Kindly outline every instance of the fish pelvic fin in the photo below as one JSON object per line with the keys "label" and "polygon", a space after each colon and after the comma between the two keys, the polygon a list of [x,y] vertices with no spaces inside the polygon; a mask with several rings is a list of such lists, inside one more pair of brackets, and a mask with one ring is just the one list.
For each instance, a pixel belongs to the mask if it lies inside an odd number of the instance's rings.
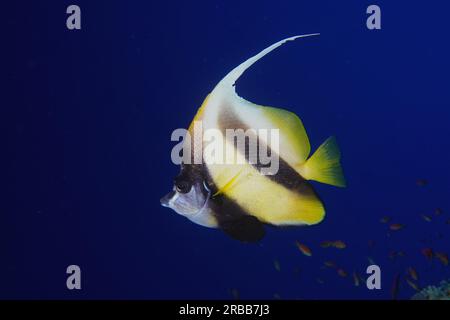
{"label": "fish pelvic fin", "polygon": [[235,83],[245,71],[257,61],[272,51],[289,41],[295,40],[299,38],[302,38],[319,35],[319,33],[312,34],[299,35],[287,38],[286,38],[275,43],[263,50],[256,55],[248,59],[236,67],[223,78],[216,87],[223,89],[227,87],[230,88],[234,87]]}
{"label": "fish pelvic fin", "polygon": [[326,140],[306,162],[298,167],[298,171],[305,179],[312,180],[339,187],[345,187],[346,183],[340,162],[341,154],[335,137],[331,137]]}

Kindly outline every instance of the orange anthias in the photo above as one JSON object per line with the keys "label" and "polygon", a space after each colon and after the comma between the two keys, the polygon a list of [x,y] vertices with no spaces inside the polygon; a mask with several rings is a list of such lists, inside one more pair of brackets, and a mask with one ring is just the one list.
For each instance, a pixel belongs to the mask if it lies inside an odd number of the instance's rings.
{"label": "orange anthias", "polygon": [[421,251],[421,252],[427,259],[431,260],[433,258],[433,254],[434,254],[432,249],[430,248],[423,248]]}
{"label": "orange anthias", "polygon": [[303,244],[297,241],[296,240],[296,245],[297,247],[300,251],[301,252],[305,255],[308,256],[312,256],[312,250],[311,252],[310,248]]}
{"label": "orange anthias", "polygon": [[404,225],[397,223],[393,223],[395,224],[392,224],[389,226],[390,230],[395,231],[397,231],[403,228],[404,226]]}
{"label": "orange anthias", "polygon": [[335,241],[333,242],[333,246],[338,249],[345,249],[346,247],[346,243],[340,240]]}
{"label": "orange anthias", "polygon": [[418,275],[416,271],[413,267],[409,267],[407,270],[407,272],[412,279],[416,281],[418,280]]}
{"label": "orange anthias", "polygon": [[438,252],[436,254],[435,252],[435,257],[441,261],[443,265],[447,266],[449,263],[448,257],[446,253]]}
{"label": "orange anthias", "polygon": [[347,275],[347,273],[344,269],[340,268],[337,270],[338,275],[342,277],[346,277]]}

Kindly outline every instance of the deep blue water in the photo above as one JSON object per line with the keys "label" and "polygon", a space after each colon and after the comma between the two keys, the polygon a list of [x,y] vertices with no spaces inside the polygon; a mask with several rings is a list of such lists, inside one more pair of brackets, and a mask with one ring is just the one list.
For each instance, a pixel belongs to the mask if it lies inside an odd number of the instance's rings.
{"label": "deep blue water", "polygon": [[[2,119],[7,125],[7,144],[3,154],[6,176],[0,216],[0,298],[54,298],[213,299],[232,298],[230,290],[238,290],[241,299],[272,299],[276,293],[283,299],[391,299],[390,289],[394,276],[411,266],[417,270],[421,287],[450,277],[450,270],[435,259],[430,262],[419,252],[427,246],[438,252],[450,252],[450,195],[450,126],[450,51],[447,16],[450,5],[401,1],[247,1],[76,1],[19,1],[3,6],[3,52]],[[172,188],[172,179],[180,169],[170,161],[171,133],[176,128],[187,127],[204,98],[228,71],[266,46],[290,35],[320,32],[320,37],[296,40],[278,49],[249,69],[238,82],[237,92],[254,103],[287,108],[301,116],[314,150],[330,135],[336,135],[341,148],[348,187],[344,189],[313,183],[327,207],[327,218],[315,227],[270,229],[261,244],[244,244],[227,238],[222,232],[198,226],[160,205],[159,199]],[[382,289],[369,291],[365,286],[354,287],[351,275],[354,270],[364,276],[370,256],[382,269]],[[377,3],[382,9],[382,30],[369,31],[365,25],[367,5]],[[66,7],[74,2],[82,9],[82,30],[66,30]],[[66,290],[66,266],[78,264],[82,271],[82,291]],[[348,246],[345,250],[323,249],[319,245],[322,240],[344,240]],[[333,260],[349,274],[345,278],[322,266],[325,260]],[[379,221],[384,215],[406,227],[393,233]],[[313,251],[312,257],[303,256],[294,245],[296,240],[308,245]],[[408,299],[415,291],[402,281],[398,298]],[[406,254],[393,260],[388,257],[392,249]],[[430,223],[422,220],[421,213],[434,217]],[[416,180],[427,179],[428,185],[418,186]],[[274,259],[280,263],[280,272],[274,269]],[[442,215],[434,216],[435,208],[442,208]]]}

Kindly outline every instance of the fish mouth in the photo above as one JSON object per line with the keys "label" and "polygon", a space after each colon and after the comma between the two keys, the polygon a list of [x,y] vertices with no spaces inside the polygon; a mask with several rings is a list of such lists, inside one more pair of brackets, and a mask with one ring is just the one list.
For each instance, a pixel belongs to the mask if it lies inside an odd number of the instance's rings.
{"label": "fish mouth", "polygon": [[[182,215],[187,215],[186,213],[182,213],[177,210],[178,209],[174,207],[174,200],[175,200],[177,196],[177,191],[173,190],[166,195],[160,199],[160,202],[163,207],[166,207],[174,210],[178,213]],[[203,183],[203,185],[207,193],[205,197],[205,201],[204,202],[198,211],[190,214],[193,216],[195,216],[201,213],[207,206],[211,197],[211,190],[207,187],[205,183]]]}
{"label": "fish mouth", "polygon": [[160,202],[163,207],[169,207],[170,209],[170,204],[171,200],[175,195],[175,191],[172,191],[160,199]]}

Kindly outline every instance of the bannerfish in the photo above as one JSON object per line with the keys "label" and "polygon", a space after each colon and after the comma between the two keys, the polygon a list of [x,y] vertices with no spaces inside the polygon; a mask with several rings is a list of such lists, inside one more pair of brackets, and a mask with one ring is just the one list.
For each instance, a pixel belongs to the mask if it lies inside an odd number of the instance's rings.
{"label": "bannerfish", "polygon": [[[245,242],[257,242],[265,236],[264,225],[281,226],[308,226],[318,224],[325,218],[325,207],[309,180],[340,187],[345,187],[345,181],[340,162],[341,155],[335,137],[329,137],[310,158],[311,146],[305,129],[298,115],[283,109],[258,105],[244,99],[235,92],[235,83],[248,68],[267,54],[289,41],[319,34],[309,34],[287,38],[275,43],[236,67],[220,81],[202,103],[187,131],[186,136],[194,137],[193,141],[186,138],[179,143],[183,145],[183,158],[179,175],[175,178],[172,191],[161,199],[161,204],[172,209],[179,214],[202,226],[220,229],[233,238]],[[275,156],[279,163],[275,171],[268,167],[267,173],[262,171],[269,166],[261,157],[261,150],[267,150],[271,157]],[[229,137],[228,130],[235,132],[240,130],[245,132],[244,148],[240,146],[235,136]],[[273,130],[278,133],[278,142],[272,140],[272,135],[264,135],[262,130],[269,131]],[[208,148],[212,142],[223,147],[212,152]],[[215,152],[223,151],[222,163],[217,160]],[[257,149],[251,147],[251,141],[256,142]],[[210,135],[213,130],[219,134]]]}

